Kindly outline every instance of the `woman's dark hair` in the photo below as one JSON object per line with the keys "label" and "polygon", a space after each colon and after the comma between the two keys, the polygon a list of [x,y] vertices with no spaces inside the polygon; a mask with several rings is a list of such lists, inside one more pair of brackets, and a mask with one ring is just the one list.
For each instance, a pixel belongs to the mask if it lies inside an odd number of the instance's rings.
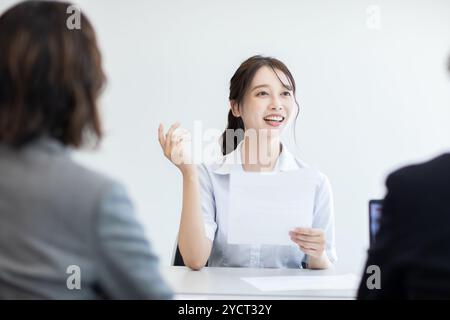
{"label": "woman's dark hair", "polygon": [[69,3],[52,1],[25,1],[11,8],[0,16],[0,142],[15,147],[20,147],[43,136],[52,137],[64,144],[79,147],[86,142],[86,138],[92,138],[96,143],[101,139],[102,131],[97,106],[97,99],[106,81],[101,64],[101,55],[98,48],[94,30],[87,18],[80,11],[80,28],[70,30],[67,25]]}
{"label": "woman's dark hair", "polygon": [[[294,96],[294,100],[297,106],[296,120],[299,113],[299,105],[296,99],[296,88],[295,81],[291,73],[284,63],[277,59],[270,57],[255,55],[243,62],[235,72],[230,81],[230,90],[229,99],[230,101],[234,100],[237,104],[240,107],[244,99],[244,97],[256,73],[261,67],[265,66],[269,67],[273,70],[284,87],[293,91]],[[238,130],[242,133],[245,129],[244,124],[241,117],[235,117],[230,109],[228,116],[228,123],[226,128],[221,137],[222,145],[222,153],[225,155],[236,149],[237,146],[243,138],[243,134],[236,133]],[[279,78],[275,70],[283,72],[288,79],[290,83],[286,84]]]}

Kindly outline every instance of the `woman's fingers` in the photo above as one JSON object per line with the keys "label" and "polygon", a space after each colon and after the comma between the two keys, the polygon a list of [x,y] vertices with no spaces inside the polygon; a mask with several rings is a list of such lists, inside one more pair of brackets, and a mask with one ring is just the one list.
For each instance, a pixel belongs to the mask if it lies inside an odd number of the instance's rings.
{"label": "woman's fingers", "polygon": [[304,253],[313,256],[317,256],[325,250],[325,240],[324,233],[321,229],[307,228],[296,228],[289,232],[291,238],[299,247]]}
{"label": "woman's fingers", "polygon": [[301,243],[307,245],[318,245],[322,244],[322,241],[312,241],[300,239],[297,237],[292,237],[290,238],[296,241],[294,242]]}
{"label": "woman's fingers", "polygon": [[321,229],[311,228],[295,228],[295,229],[291,231],[294,232],[298,234],[303,236],[314,237],[319,237],[323,235],[323,231]]}
{"label": "woman's fingers", "polygon": [[293,231],[290,231],[289,234],[292,237],[300,241],[304,241],[309,242],[319,243],[324,241],[324,237],[323,234],[319,235],[320,236],[312,235],[304,235],[304,234]]}
{"label": "woman's fingers", "polygon": [[191,157],[189,148],[189,144],[191,141],[191,137],[190,133],[186,129],[180,128],[180,124],[177,120],[177,122],[171,125],[166,134],[164,134],[164,128],[161,123],[158,129],[158,137],[165,156],[175,165],[179,167],[180,165],[191,164]]}
{"label": "woman's fingers", "polygon": [[166,156],[171,154],[170,153],[173,141],[172,140],[172,135],[174,131],[180,124],[179,122],[175,122],[169,129],[165,135],[164,132],[164,127],[161,123],[158,128],[158,139],[160,144],[166,155]]}
{"label": "woman's fingers", "polygon": [[300,246],[310,249],[318,250],[322,250],[326,247],[321,243],[317,243],[294,240],[294,239],[292,240]]}
{"label": "woman's fingers", "polygon": [[307,243],[320,243],[325,242],[324,238],[320,237],[308,237],[295,235],[291,235],[291,237],[295,238],[296,240],[301,241]]}
{"label": "woman's fingers", "polygon": [[305,245],[299,244],[299,248],[306,254],[312,256],[318,256],[319,254],[322,250],[314,248],[308,245]]}
{"label": "woman's fingers", "polygon": [[177,122],[173,124],[172,124],[168,131],[167,130],[166,137],[166,143],[168,143],[170,147],[170,145],[173,141],[172,142],[173,136],[173,134],[175,130],[180,124]]}
{"label": "woman's fingers", "polygon": [[171,150],[172,144],[172,135],[174,131],[180,124],[181,123],[177,122],[170,127],[166,135],[165,140],[165,154],[170,157]]}
{"label": "woman's fingers", "polygon": [[300,248],[304,253],[308,255],[315,256],[317,254],[317,250],[310,248],[302,246],[300,246]]}
{"label": "woman's fingers", "polygon": [[324,239],[317,237],[308,238],[308,240],[303,240],[306,238],[303,236],[298,236],[298,234],[291,232],[290,234],[291,240],[297,244],[302,250],[302,251],[307,250],[314,250],[316,253],[325,249],[325,243]]}
{"label": "woman's fingers", "polygon": [[162,149],[164,150],[165,148],[165,141],[164,132],[164,128],[162,124],[160,124],[158,128],[158,139]]}

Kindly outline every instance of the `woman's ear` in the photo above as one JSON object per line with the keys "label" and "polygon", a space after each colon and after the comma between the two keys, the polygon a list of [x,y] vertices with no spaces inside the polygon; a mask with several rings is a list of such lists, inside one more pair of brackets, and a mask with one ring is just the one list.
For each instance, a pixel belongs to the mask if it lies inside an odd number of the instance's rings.
{"label": "woman's ear", "polygon": [[234,100],[230,100],[230,108],[232,112],[233,116],[238,117],[240,117],[241,116],[238,103]]}

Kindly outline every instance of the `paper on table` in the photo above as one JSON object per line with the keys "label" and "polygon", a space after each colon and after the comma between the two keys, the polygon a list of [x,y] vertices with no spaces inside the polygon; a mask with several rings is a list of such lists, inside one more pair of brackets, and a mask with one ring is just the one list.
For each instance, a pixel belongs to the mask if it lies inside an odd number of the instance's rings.
{"label": "paper on table", "polygon": [[275,173],[261,173],[233,172],[230,177],[230,197],[228,217],[228,244],[258,244],[281,245],[294,245],[289,236],[289,231],[297,227],[311,227],[314,204],[314,194],[317,182],[316,177],[309,169],[298,170]]}
{"label": "paper on table", "polygon": [[356,290],[359,285],[359,278],[354,274],[347,274],[343,275],[323,276],[283,276],[261,277],[247,277],[242,279],[258,289],[262,291],[280,291],[303,290]]}

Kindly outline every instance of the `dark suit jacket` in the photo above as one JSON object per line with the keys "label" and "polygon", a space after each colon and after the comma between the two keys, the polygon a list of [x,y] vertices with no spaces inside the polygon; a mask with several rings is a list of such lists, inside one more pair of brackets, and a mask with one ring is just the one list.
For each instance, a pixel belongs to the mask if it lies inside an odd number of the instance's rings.
{"label": "dark suit jacket", "polygon": [[450,300],[450,154],[444,154],[428,162],[403,168],[391,174],[387,179],[386,183],[388,191],[384,201],[382,216],[379,231],[375,238],[375,242],[369,250],[366,268],[371,265],[379,265],[381,273],[381,289],[368,289],[366,283],[372,273],[364,273],[358,292],[358,299],[398,299],[445,298]]}

